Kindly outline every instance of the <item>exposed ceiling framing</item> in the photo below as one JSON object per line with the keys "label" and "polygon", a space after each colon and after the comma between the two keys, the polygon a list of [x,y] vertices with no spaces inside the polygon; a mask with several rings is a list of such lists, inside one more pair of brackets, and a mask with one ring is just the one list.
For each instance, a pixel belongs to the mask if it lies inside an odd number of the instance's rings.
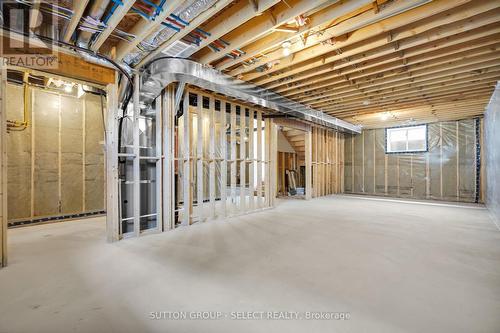
{"label": "exposed ceiling framing", "polygon": [[[458,119],[482,115],[496,81],[500,79],[500,0],[479,1],[475,0],[250,0],[168,0],[130,0],[121,2],[98,0],[73,1],[73,15],[66,24],[60,39],[75,43],[92,5],[103,4],[108,8],[101,19],[102,24],[89,43],[90,50],[104,52],[118,61],[126,61],[131,67],[140,67],[172,48],[185,49],[182,55],[211,66],[229,75],[262,87],[338,118],[368,127],[378,127],[382,121],[386,124],[399,124]],[[131,54],[138,55],[133,62],[129,59]]]}

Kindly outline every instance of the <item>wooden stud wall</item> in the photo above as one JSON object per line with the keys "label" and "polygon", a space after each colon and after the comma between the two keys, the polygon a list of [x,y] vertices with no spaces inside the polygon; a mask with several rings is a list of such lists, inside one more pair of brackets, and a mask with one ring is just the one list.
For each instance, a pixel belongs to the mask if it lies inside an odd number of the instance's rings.
{"label": "wooden stud wall", "polygon": [[[287,178],[286,170],[298,170],[297,159],[297,154],[288,152],[278,152],[277,164],[278,172],[278,185],[277,194],[281,196],[288,196],[288,187],[286,186]],[[296,179],[297,183],[297,186],[299,186],[299,179]]]}
{"label": "wooden stud wall", "polygon": [[169,230],[175,228],[175,143],[175,85],[170,85],[164,89],[162,96],[162,136],[163,141],[162,146],[163,173],[162,176],[162,197],[163,227],[163,231]]}
{"label": "wooden stud wall", "polygon": [[4,66],[0,63],[0,267],[7,266],[7,165],[6,142],[6,98],[5,100],[7,74]]}
{"label": "wooden stud wall", "polygon": [[[190,86],[184,93],[183,109],[189,111],[179,118],[177,149],[183,155],[176,159],[182,162],[181,176],[176,185],[183,192],[180,214],[183,225],[229,216],[239,215],[273,206],[271,186],[273,175],[272,166],[274,162],[272,151],[276,151],[276,135],[272,135],[276,127],[270,120],[263,121],[262,115],[264,110],[226,99],[222,96],[212,94]],[[196,95],[197,106],[189,105],[189,95]],[[274,144],[274,150],[267,151],[269,144]],[[216,99],[220,106],[220,111],[215,108]],[[208,109],[204,107],[204,101],[208,100]],[[164,100],[163,107],[170,108]],[[164,93],[164,99],[172,98]]]}
{"label": "wooden stud wall", "polygon": [[[104,153],[101,145],[104,139],[100,96],[88,94],[80,98],[70,94],[29,86],[7,84],[7,111],[6,116],[8,120],[22,119],[25,105],[28,127],[21,131],[10,131],[6,136],[9,161],[9,176],[8,183],[9,199],[8,206],[9,224],[16,225],[32,220],[100,213],[105,210],[105,184]],[[106,107],[106,101],[104,96],[101,103]]]}
{"label": "wooden stud wall", "polygon": [[[343,190],[344,147],[344,135],[336,131],[313,126],[310,135],[310,139],[306,136],[306,155],[308,147],[311,151],[311,158],[310,162],[312,170],[311,178],[312,182],[312,197],[317,197],[344,192]],[[308,164],[308,155],[306,157],[306,168]],[[307,192],[307,181],[306,179],[306,194]],[[309,144],[308,139],[312,141]]]}
{"label": "wooden stud wall", "polygon": [[109,84],[107,87],[107,106],[105,116],[105,125],[106,174],[106,227],[107,241],[110,242],[118,241],[120,234],[120,225],[121,217],[119,208],[120,198],[118,188],[119,188],[118,171],[118,110],[118,84]]}
{"label": "wooden stud wall", "polygon": [[[470,118],[465,120],[434,123],[428,124],[428,152],[409,154],[385,154],[385,129],[376,129],[364,130],[362,134],[346,137],[346,167],[345,172],[346,186],[345,193],[351,193],[422,199],[426,199],[461,202],[475,202],[476,187],[476,155],[475,120]],[[483,198],[483,194],[479,193],[480,202]]]}

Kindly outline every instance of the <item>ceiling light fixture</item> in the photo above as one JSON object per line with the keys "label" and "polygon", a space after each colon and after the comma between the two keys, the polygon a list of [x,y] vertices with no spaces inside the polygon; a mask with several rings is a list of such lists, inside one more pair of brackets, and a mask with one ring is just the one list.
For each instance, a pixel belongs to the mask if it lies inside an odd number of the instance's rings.
{"label": "ceiling light fixture", "polygon": [[69,83],[65,83],[67,84],[64,84],[64,91],[68,93],[71,93],[73,90],[73,84]]}
{"label": "ceiling light fixture", "polygon": [[291,53],[290,46],[291,48],[291,43],[290,41],[286,41],[282,43],[283,53],[284,56],[289,56]]}

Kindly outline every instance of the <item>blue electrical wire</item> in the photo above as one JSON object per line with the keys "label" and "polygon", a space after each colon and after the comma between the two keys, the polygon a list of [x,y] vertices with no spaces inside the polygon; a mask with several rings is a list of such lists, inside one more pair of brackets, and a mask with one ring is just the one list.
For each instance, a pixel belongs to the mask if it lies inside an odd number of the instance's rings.
{"label": "blue electrical wire", "polygon": [[186,26],[190,25],[188,24],[190,23],[182,19],[178,16],[174,14],[170,14],[171,17],[178,21]]}
{"label": "blue electrical wire", "polygon": [[163,24],[164,26],[176,31],[176,32],[180,32],[181,30],[181,29],[170,24],[165,22],[161,22],[162,26]]}

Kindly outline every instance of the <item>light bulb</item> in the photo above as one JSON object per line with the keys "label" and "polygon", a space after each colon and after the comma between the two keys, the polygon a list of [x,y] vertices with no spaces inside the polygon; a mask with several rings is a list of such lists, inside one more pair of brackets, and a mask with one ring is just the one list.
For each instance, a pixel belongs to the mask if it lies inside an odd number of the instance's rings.
{"label": "light bulb", "polygon": [[290,41],[286,41],[282,43],[283,53],[284,56],[289,56],[291,53],[290,46],[291,48],[291,43]]}

